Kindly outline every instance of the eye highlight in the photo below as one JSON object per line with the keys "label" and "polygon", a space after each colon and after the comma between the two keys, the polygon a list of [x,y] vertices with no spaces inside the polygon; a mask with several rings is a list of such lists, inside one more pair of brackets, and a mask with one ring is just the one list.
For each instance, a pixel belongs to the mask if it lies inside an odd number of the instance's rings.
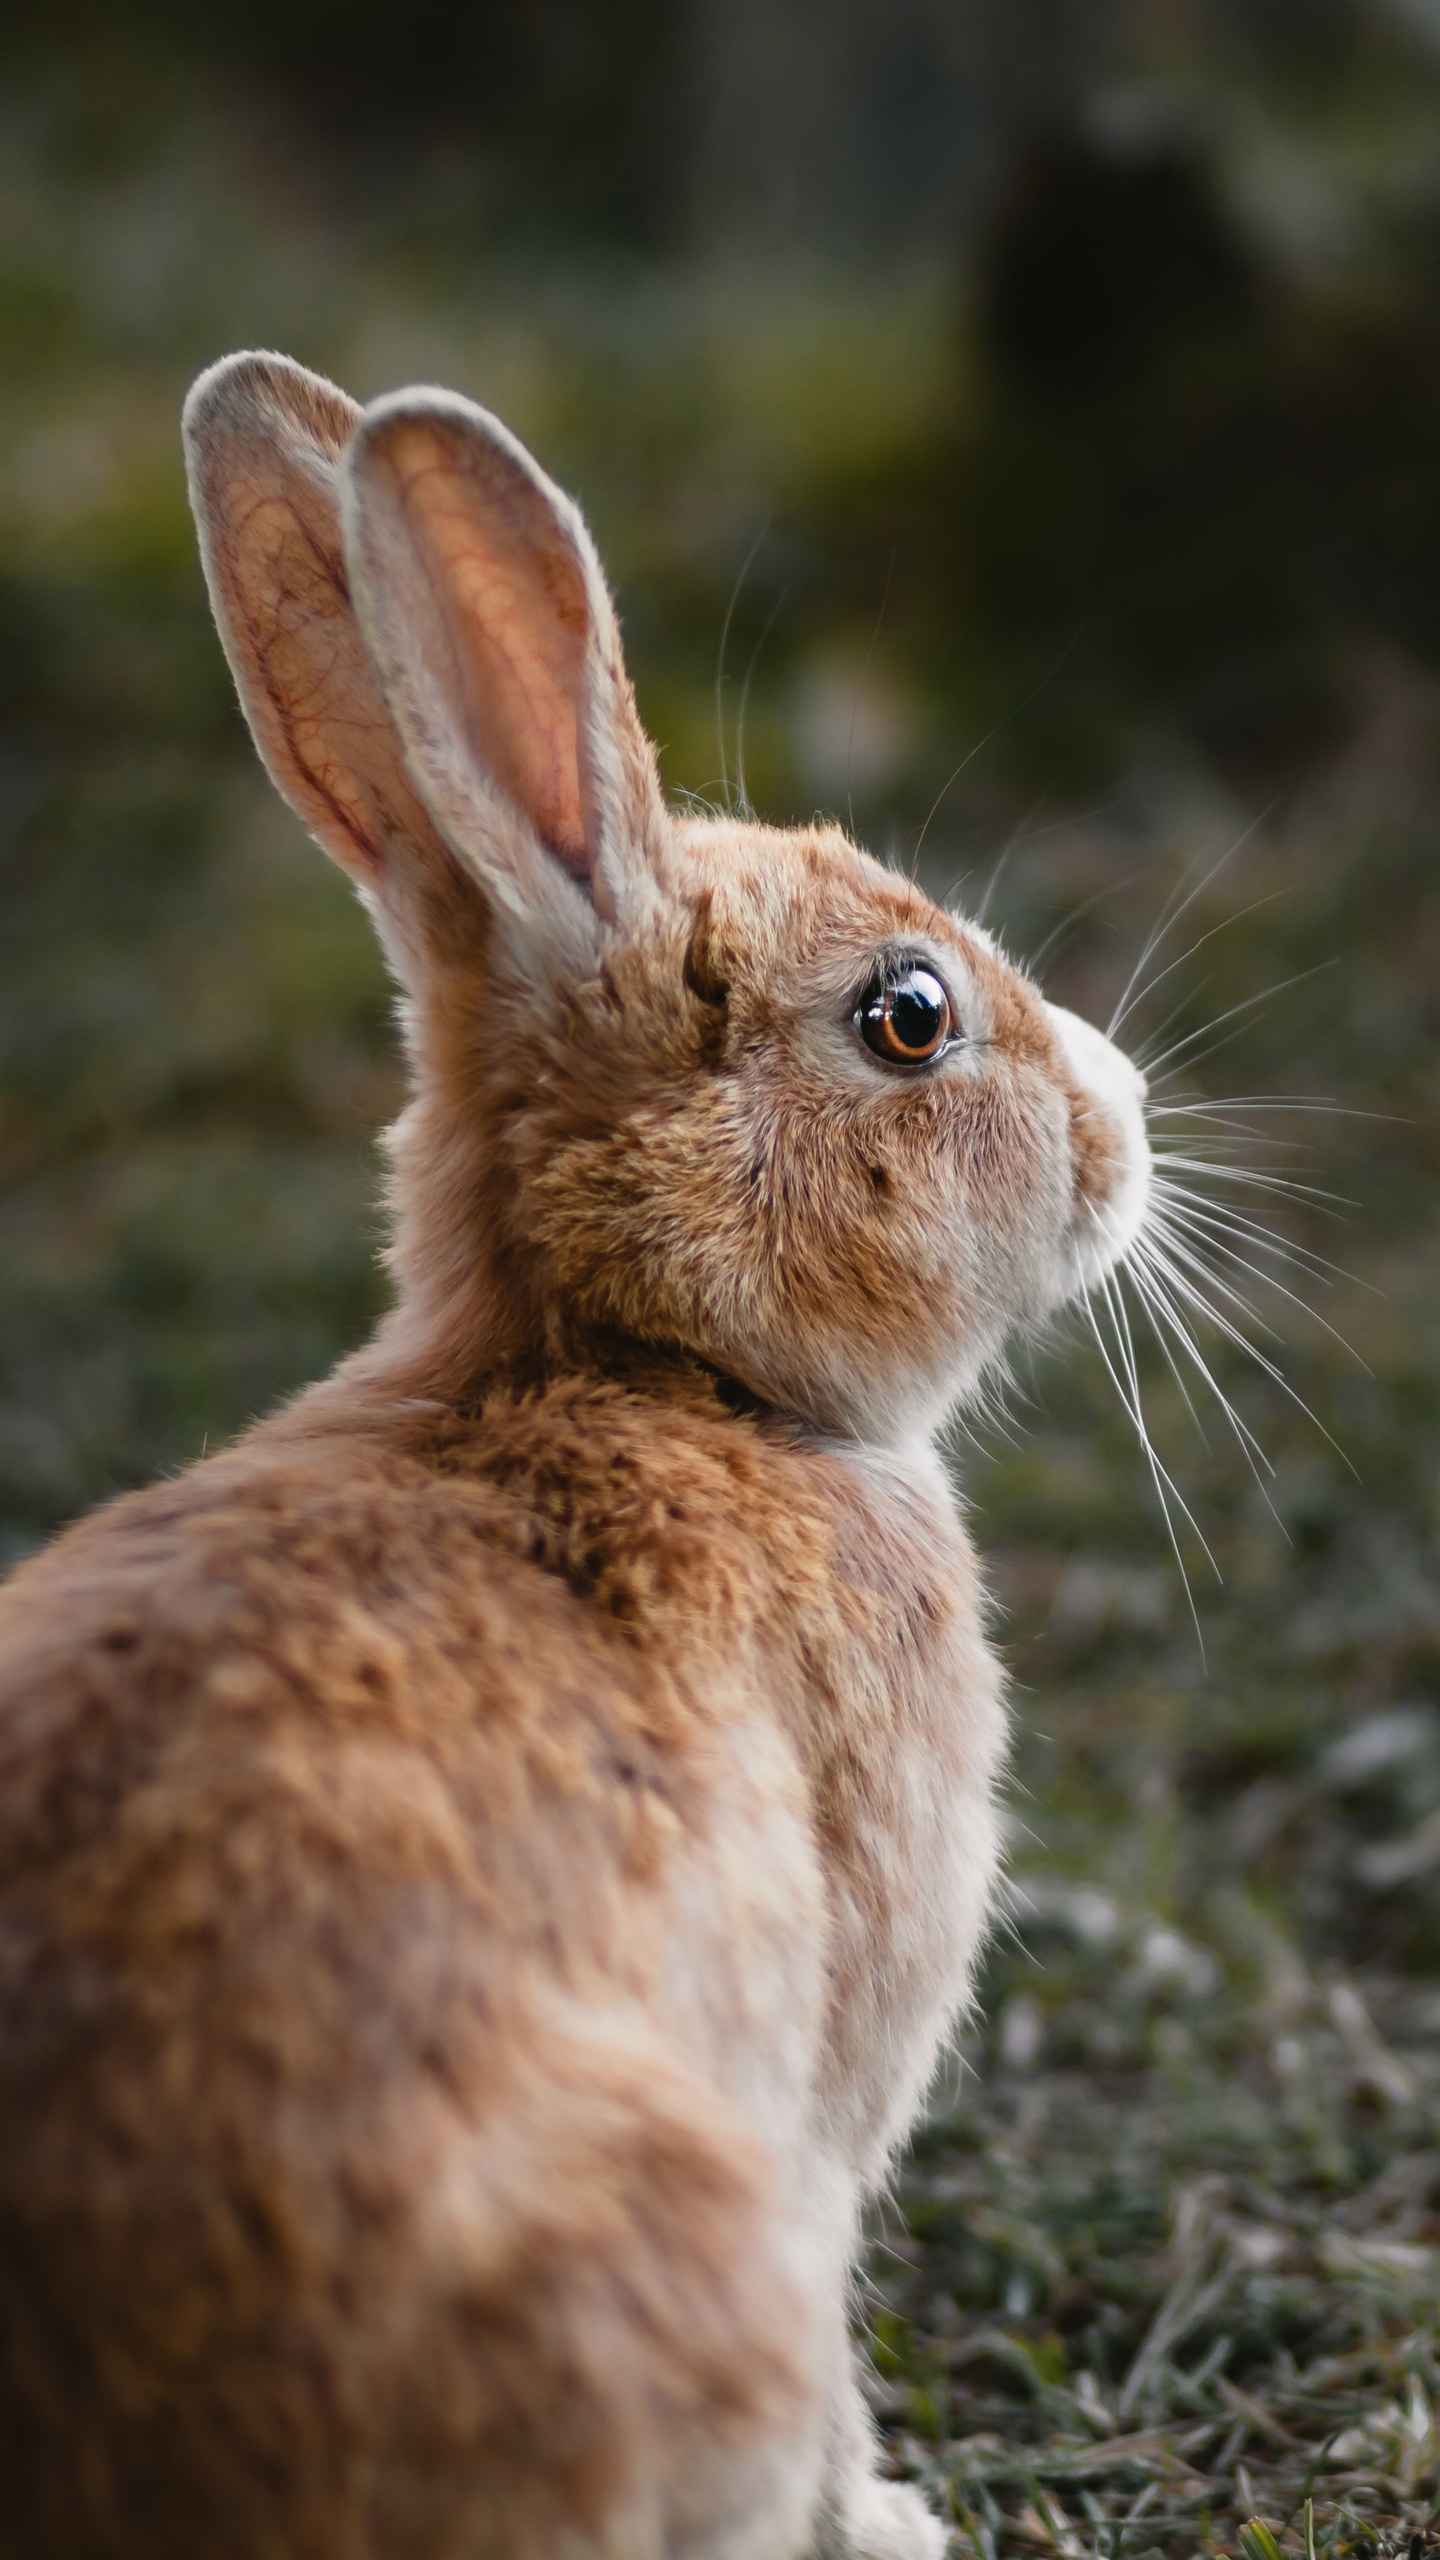
{"label": "eye highlight", "polygon": [[957,1030],[952,1005],[944,986],[932,970],[920,964],[903,965],[868,991],[853,1019],[866,1045],[876,1056],[891,1064],[910,1066],[931,1063],[952,1042]]}

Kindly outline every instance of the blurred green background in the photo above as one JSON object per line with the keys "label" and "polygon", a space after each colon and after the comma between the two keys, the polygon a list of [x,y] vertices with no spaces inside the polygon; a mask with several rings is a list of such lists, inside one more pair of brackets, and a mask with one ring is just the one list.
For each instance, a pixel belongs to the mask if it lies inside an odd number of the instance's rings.
{"label": "blurred green background", "polygon": [[[1006,1410],[956,1440],[1017,1683],[1013,1922],[996,1945],[966,2075],[945,2091],[875,2267],[876,2391],[900,2459],[943,2474],[973,2549],[1180,2550],[1223,2539],[1265,2483],[1279,2524],[1314,2478],[1332,2548],[1420,2530],[1434,2491],[1440,2160],[1440,1311],[1432,1198],[1440,1131],[1440,10],[1422,0],[499,0],[410,6],[15,0],[0,44],[0,1536],[13,1558],[91,1502],[213,1446],[355,1343],[383,1302],[372,1136],[399,1098],[387,993],[364,918],[259,778],[209,626],[182,489],[177,411],[194,370],[238,344],[278,345],[364,396],[415,378],[452,383],[498,409],[587,508],[615,580],[640,694],[671,788],[785,819],[821,809],[991,918],[1057,997],[1105,1020],[1166,908],[1189,902],[1148,963],[1125,1035],[1163,1055],[1164,1100],[1271,1107],[1163,1124],[1166,1143],[1232,1161],[1193,1180],[1327,1265],[1283,1264],[1247,1236],[1227,1277],[1275,1374],[1212,1331],[1204,1355],[1265,1456],[1256,1473],[1205,1386],[1134,1327],[1154,1443],[1183,1503],[1176,1556],[1111,1379],[1080,1323],[1018,1363]],[[1163,2449],[1083,2464],[1128,2424]]]}

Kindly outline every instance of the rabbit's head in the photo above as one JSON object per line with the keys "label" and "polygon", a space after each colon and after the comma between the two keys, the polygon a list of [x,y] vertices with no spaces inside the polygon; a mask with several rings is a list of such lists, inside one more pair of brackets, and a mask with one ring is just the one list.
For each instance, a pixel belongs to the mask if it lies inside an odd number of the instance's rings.
{"label": "rabbit's head", "polygon": [[216,614],[261,755],[293,807],[360,885],[402,989],[416,1096],[393,1138],[400,1303],[389,1337],[452,1389],[497,1362],[554,1361],[608,1340],[689,1352],[770,1405],[822,1431],[893,1443],[929,1428],[1021,1326],[1087,1288],[1122,1256],[1144,1217],[1149,1171],[1139,1075],[1099,1032],[1047,1002],[986,936],[822,824],[792,830],[668,811],[623,666],[615,616],[580,514],[498,422],[456,396],[412,390],[361,411],[331,387],[276,356],[231,357],[196,384],[185,415],[192,487]]}

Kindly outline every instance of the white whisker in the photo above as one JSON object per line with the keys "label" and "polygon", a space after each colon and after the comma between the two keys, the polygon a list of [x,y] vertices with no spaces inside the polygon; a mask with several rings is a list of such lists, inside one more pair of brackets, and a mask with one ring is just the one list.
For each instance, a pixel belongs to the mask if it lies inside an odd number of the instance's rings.
{"label": "white whisker", "polygon": [[[1127,1370],[1138,1402],[1140,1394],[1138,1368],[1128,1313],[1118,1281],[1110,1277],[1106,1283],[1107,1294],[1112,1300],[1114,1317],[1124,1343]],[[1196,1536],[1218,1580],[1222,1579],[1218,1565],[1192,1514],[1167,1473],[1166,1478],[1188,1524]]]}
{"label": "white whisker", "polygon": [[[1172,1350],[1169,1333],[1158,1319],[1157,1308],[1158,1294],[1145,1272],[1137,1246],[1124,1269],[1141,1299],[1152,1331],[1203,1447],[1208,1451],[1210,1444],[1202,1419]],[[1184,1339],[1181,1328],[1177,1325],[1173,1327],[1179,1338]]]}
{"label": "white whisker", "polygon": [[1251,839],[1270,812],[1266,810],[1235,840],[1178,904],[1173,903],[1194,867],[1194,862],[1187,866],[1150,933],[1123,989],[1107,1030],[1107,1036],[1112,1037],[1118,1024],[1124,1017],[1131,994],[1147,964],[1166,936],[1220,872]]}
{"label": "white whisker", "polygon": [[761,652],[789,592],[786,588],[776,596],[750,657],[742,684],[737,713],[735,746],[739,811],[742,816],[753,816],[745,773],[744,748],[745,720],[752,681]]}
{"label": "white whisker", "polygon": [[1123,880],[1109,883],[1095,892],[1060,918],[1035,951],[1024,958],[1023,966],[1027,975],[1036,979],[1043,960],[1083,918],[1106,900],[1120,893],[1129,884]]}
{"label": "white whisker", "polygon": [[[1133,1426],[1153,1484],[1179,1574],[1203,1663],[1204,1643],[1196,1603],[1171,1509],[1171,1498],[1192,1531],[1219,1581],[1219,1568],[1189,1508],[1156,1452],[1145,1419],[1132,1343],[1121,1327],[1123,1309],[1111,1279],[1106,1275],[1099,1284],[1116,1336],[1114,1359],[1102,1332],[1089,1291],[1084,1300],[1101,1356]],[[1125,1371],[1128,1388],[1115,1364],[1118,1359]]]}
{"label": "white whisker", "polygon": [[1188,1102],[1153,1105],[1153,1111],[1164,1116],[1194,1116],[1221,1119],[1235,1113],[1310,1111],[1362,1118],[1387,1118],[1393,1116],[1352,1110],[1329,1097],[1297,1095],[1265,1096],[1239,1096],[1194,1099]]}
{"label": "white whisker", "polygon": [[1231,1201],[1212,1202],[1189,1190],[1162,1180],[1153,1184],[1152,1215],[1177,1218],[1193,1227],[1203,1226],[1228,1249],[1228,1240],[1233,1238],[1307,1273],[1328,1288],[1336,1278],[1349,1282],[1351,1276],[1343,1267],[1316,1252],[1313,1248],[1288,1237],[1248,1216]]}
{"label": "white whisker", "polygon": [[1274,1167],[1255,1167],[1227,1162],[1224,1158],[1199,1156],[1171,1150],[1159,1150],[1153,1158],[1156,1163],[1173,1170],[1211,1175],[1259,1190],[1303,1200],[1327,1210],[1354,1209],[1354,1201]]}
{"label": "white whisker", "polygon": [[[1199,1258],[1198,1249],[1204,1243],[1225,1253],[1227,1260],[1300,1309],[1352,1358],[1359,1358],[1347,1340],[1314,1307],[1273,1274],[1251,1261],[1226,1236],[1222,1225],[1198,1209],[1185,1210],[1173,1201],[1155,1220],[1155,1229],[1164,1236],[1173,1250],[1182,1250],[1181,1235],[1187,1238],[1192,1253],[1196,1256],[1195,1268],[1202,1270],[1212,1283],[1234,1299],[1236,1305],[1275,1339],[1274,1330],[1242,1298],[1226,1289],[1218,1274]],[[1310,1275],[1324,1279],[1323,1272]],[[1181,1233],[1174,1231],[1178,1223]]]}
{"label": "white whisker", "polygon": [[1222,1414],[1244,1458],[1257,1491],[1288,1545],[1291,1536],[1276,1506],[1266,1477],[1275,1478],[1275,1469],[1254,1432],[1221,1387],[1200,1349],[1180,1310],[1171,1301],[1161,1281],[1152,1277],[1142,1285],[1136,1278],[1137,1287],[1154,1292],[1155,1310],[1151,1315],[1152,1324],[1163,1340],[1162,1326],[1168,1326],[1214,1394]]}
{"label": "white whisker", "polygon": [[1210,941],[1261,908],[1290,893],[1288,889],[1280,889],[1258,899],[1210,928],[1125,1001],[1120,1011],[1113,1016],[1106,1036],[1114,1039],[1129,1016],[1161,985]]}
{"label": "white whisker", "polygon": [[[1274,1332],[1219,1275],[1173,1236],[1166,1238],[1167,1251],[1152,1245],[1152,1255],[1170,1288],[1204,1320],[1211,1324],[1261,1368],[1338,1454],[1351,1472],[1356,1472],[1338,1443],[1269,1355],[1188,1274],[1194,1275],[1272,1339],[1278,1339]],[[1342,1336],[1334,1337],[1346,1349]]]}
{"label": "white whisker", "polygon": [[1277,982],[1240,1001],[1157,1057],[1152,1057],[1143,1049],[1137,1053],[1137,1061],[1151,1078],[1195,1043],[1207,1037],[1226,1023],[1242,1017],[1260,1005],[1336,965],[1335,961],[1327,961]]}
{"label": "white whisker", "polygon": [[[1280,1338],[1274,1326],[1235,1289],[1211,1263],[1207,1262],[1197,1248],[1202,1239],[1195,1239],[1157,1215],[1151,1222],[1149,1237],[1152,1254],[1169,1264],[1172,1279],[1177,1278],[1180,1265],[1206,1283],[1227,1303],[1271,1340],[1278,1342]],[[1213,1320],[1220,1321],[1218,1310],[1211,1308]],[[1239,1264],[1239,1255],[1227,1257]]]}
{"label": "white whisker", "polygon": [[1258,1469],[1273,1477],[1276,1469],[1257,1438],[1217,1381],[1184,1317],[1172,1299],[1163,1268],[1147,1256],[1131,1265],[1127,1274],[1140,1293],[1151,1300],[1166,1319],[1186,1353],[1210,1389],[1243,1450],[1262,1495],[1269,1505],[1270,1498]]}

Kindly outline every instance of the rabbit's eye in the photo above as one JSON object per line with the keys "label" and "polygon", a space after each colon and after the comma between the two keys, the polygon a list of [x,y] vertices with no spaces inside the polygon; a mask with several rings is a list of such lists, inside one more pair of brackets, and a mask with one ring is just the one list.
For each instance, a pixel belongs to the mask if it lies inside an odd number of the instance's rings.
{"label": "rabbit's eye", "polygon": [[879,1058],[898,1065],[917,1065],[934,1061],[954,1035],[955,1025],[950,999],[935,973],[919,965],[907,967],[875,988],[859,1006],[854,1020],[866,1044]]}

